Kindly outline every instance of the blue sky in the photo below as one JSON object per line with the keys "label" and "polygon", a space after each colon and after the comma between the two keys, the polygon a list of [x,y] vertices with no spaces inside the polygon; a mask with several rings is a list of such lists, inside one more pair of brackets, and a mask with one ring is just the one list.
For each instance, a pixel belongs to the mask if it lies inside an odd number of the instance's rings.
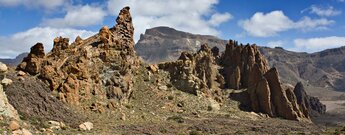
{"label": "blue sky", "polygon": [[345,45],[345,22],[343,18],[345,17],[345,0],[231,0],[133,0],[101,0],[99,1],[89,0],[0,0],[0,57],[5,58],[9,58],[14,57],[20,53],[29,51],[30,47],[37,42],[43,42],[47,52],[52,48],[52,40],[58,36],[69,37],[72,42],[78,34],[83,38],[93,35],[104,25],[112,26],[120,9],[125,6],[130,6],[133,18],[135,29],[135,40],[138,40],[140,34],[145,32],[145,29],[158,26],[168,26],[180,30],[198,34],[214,35],[224,39],[234,39],[244,43],[255,43],[262,46],[268,46],[272,47],[279,46],[292,51],[315,52],[325,49],[337,47]]}

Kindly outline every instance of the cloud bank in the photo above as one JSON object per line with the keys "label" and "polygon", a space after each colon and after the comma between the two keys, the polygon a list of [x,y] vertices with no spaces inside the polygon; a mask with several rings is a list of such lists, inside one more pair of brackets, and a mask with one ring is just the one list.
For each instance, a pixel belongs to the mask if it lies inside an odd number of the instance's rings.
{"label": "cloud bank", "polygon": [[275,36],[280,32],[282,32],[294,29],[306,31],[312,30],[317,29],[315,30],[322,29],[327,29],[327,26],[332,25],[330,24],[336,23],[332,20],[329,20],[324,18],[318,19],[313,19],[309,17],[304,17],[302,18],[298,21],[294,21],[292,20],[283,13],[283,11],[271,11],[273,12],[266,13],[258,12],[253,15],[250,19],[243,20],[239,22],[239,25],[245,30],[248,35],[255,37],[268,37]]}

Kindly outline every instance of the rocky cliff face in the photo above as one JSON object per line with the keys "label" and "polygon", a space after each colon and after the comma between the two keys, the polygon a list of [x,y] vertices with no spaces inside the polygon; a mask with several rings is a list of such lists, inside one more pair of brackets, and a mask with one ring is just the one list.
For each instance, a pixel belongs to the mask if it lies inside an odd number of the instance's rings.
{"label": "rocky cliff face", "polygon": [[132,19],[129,11],[129,7],[126,7],[121,10],[114,27],[109,28],[106,26],[100,29],[99,33],[87,39],[81,39],[79,36],[71,45],[68,38],[58,37],[54,39],[54,46],[51,52],[45,54],[42,43],[38,43],[32,47],[29,54],[17,68],[17,70],[21,70],[27,72],[32,75],[38,76],[42,80],[49,84],[51,91],[60,100],[73,105],[79,105],[81,102],[96,101],[88,104],[94,109],[99,107],[98,102],[99,101],[105,102],[105,106],[113,100],[127,100],[133,90],[133,85],[132,78],[135,73],[135,69],[139,66],[141,62],[135,54],[134,48],[133,33],[134,29],[132,23]]}
{"label": "rocky cliff face", "polygon": [[167,27],[156,27],[158,28],[147,29],[145,34],[141,35],[139,40],[135,47],[136,50],[139,56],[141,56],[146,62],[151,63],[157,63],[162,62],[173,61],[177,60],[182,52],[186,51],[194,53],[198,51],[202,44],[207,43],[211,48],[216,46],[220,51],[224,51],[225,47],[226,41],[213,36],[202,36],[175,30],[175,29]]}

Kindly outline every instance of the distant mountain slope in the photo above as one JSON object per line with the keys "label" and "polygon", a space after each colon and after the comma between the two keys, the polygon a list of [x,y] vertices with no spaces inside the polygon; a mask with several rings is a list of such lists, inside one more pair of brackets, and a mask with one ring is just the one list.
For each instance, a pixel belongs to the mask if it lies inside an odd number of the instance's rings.
{"label": "distant mountain slope", "polygon": [[307,82],[315,86],[334,89],[336,90],[343,91],[345,90],[345,47],[330,49],[310,54],[306,53],[300,53],[288,51],[281,48],[274,48],[262,47],[260,50],[268,59],[271,66],[277,67],[280,71],[281,75],[283,75],[284,81],[290,82],[298,80]]}
{"label": "distant mountain slope", "polygon": [[0,59],[0,62],[7,64],[7,65],[15,67],[16,66],[23,60],[23,58],[27,56],[29,54],[27,53],[23,53],[19,54],[16,58],[12,59]]}
{"label": "distant mountain slope", "polygon": [[222,40],[218,38],[213,36],[203,35],[197,35],[176,30],[172,28],[166,27],[158,27],[146,30],[145,34],[140,36],[140,39],[136,45],[135,48],[137,52],[146,62],[150,63],[154,63],[166,61],[172,61],[176,60],[180,55],[182,51],[187,51],[196,52],[200,47],[203,43],[207,43],[211,48],[217,46],[221,51],[225,51],[225,45],[227,42],[226,40]]}
{"label": "distant mountain slope", "polygon": [[[306,53],[301,53],[284,50],[285,49],[279,47],[277,48],[259,47],[261,52],[268,58],[271,67],[277,67],[283,82],[294,84],[299,81],[309,84],[316,87],[341,91],[345,91],[345,47],[330,49],[315,53],[310,54]],[[157,27],[146,30],[145,34],[141,35],[140,39],[136,45],[135,48],[138,54],[146,61],[152,63],[157,63],[159,62],[176,60],[182,51],[190,51],[194,52],[199,49],[201,44],[208,43],[210,47],[217,46],[222,52],[227,41],[213,36],[197,35],[175,30],[173,28],[163,27]]]}

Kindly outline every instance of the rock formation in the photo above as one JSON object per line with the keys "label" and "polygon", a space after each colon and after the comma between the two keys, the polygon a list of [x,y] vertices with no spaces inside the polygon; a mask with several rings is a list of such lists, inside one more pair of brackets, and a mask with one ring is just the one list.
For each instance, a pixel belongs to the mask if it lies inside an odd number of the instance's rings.
{"label": "rock formation", "polygon": [[325,114],[326,110],[326,106],[321,103],[318,98],[307,95],[307,94],[302,83],[300,82],[298,82],[295,87],[293,92],[296,96],[297,102],[298,103],[300,107],[302,112],[307,116],[317,116],[321,114]]}
{"label": "rock formation", "polygon": [[117,24],[111,28],[105,26],[100,30],[98,34],[86,39],[76,38],[75,42],[69,44],[69,38],[58,37],[54,39],[54,45],[52,51],[46,54],[44,52],[43,45],[39,43],[32,47],[29,54],[17,68],[17,70],[21,70],[37,76],[48,84],[52,92],[60,100],[73,105],[77,105],[89,99],[101,100],[107,102],[107,100],[116,99],[126,101],[129,97],[132,91],[133,83],[132,79],[133,75],[136,71],[135,69],[139,66],[141,62],[135,54],[133,36],[134,30],[131,16],[129,11],[130,7],[126,7],[121,10],[119,15],[116,20]]}
{"label": "rock formation", "polygon": [[260,53],[256,45],[239,45],[236,41],[230,40],[226,47],[226,49],[224,53],[220,59],[220,64],[223,68],[222,73],[225,79],[226,87],[233,89],[242,89],[246,88],[248,94],[250,98],[250,108],[255,112],[259,112],[267,114],[272,117],[282,117],[288,119],[294,120],[298,120],[309,119],[309,115],[300,111],[301,105],[296,101],[296,97],[292,90],[293,89],[283,89],[280,81],[278,72],[276,68],[269,69],[268,63],[264,56]]}
{"label": "rock formation", "polygon": [[183,52],[178,60],[174,62],[167,62],[159,64],[159,68],[163,70],[168,71],[170,74],[172,84],[177,88],[183,91],[194,94],[205,94],[209,97],[221,89],[218,88],[223,85],[223,80],[222,76],[218,73],[218,66],[217,66],[211,50],[206,43],[200,47],[202,48],[195,54],[192,54],[187,52]]}
{"label": "rock formation", "polygon": [[[261,55],[256,46],[256,45],[251,46],[249,45],[244,46],[242,45],[238,45],[237,41],[230,40],[223,55],[222,56],[220,64],[223,68],[223,74],[225,79],[226,85],[230,88],[237,89],[242,88],[246,88],[253,82],[250,82],[253,77],[250,76],[250,71],[255,67],[253,66],[257,65],[259,69],[258,69],[261,74],[262,74],[268,71],[268,63],[266,59]],[[255,72],[253,76],[256,76]]]}
{"label": "rock formation", "polygon": [[43,44],[42,43],[38,43],[32,47],[31,46],[31,50],[27,57],[26,56],[17,68],[19,70],[23,70],[31,74],[38,74],[40,72],[41,68],[42,60],[45,56]]}

